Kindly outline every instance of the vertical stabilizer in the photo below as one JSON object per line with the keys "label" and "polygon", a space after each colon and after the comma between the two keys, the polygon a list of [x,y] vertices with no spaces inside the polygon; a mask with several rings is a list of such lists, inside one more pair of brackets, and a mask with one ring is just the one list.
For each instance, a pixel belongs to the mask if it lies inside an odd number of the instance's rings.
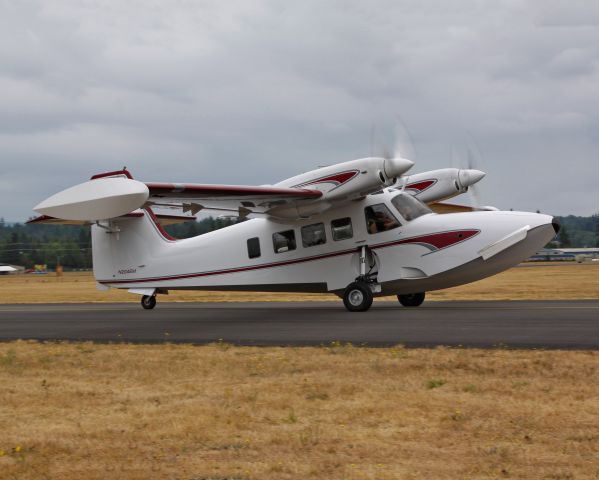
{"label": "vertical stabilizer", "polygon": [[129,276],[142,276],[144,271],[152,262],[154,258],[160,258],[175,240],[163,228],[158,222],[153,212],[149,209],[144,209],[128,216],[99,222],[92,227],[93,266],[96,279],[107,280],[125,278]]}

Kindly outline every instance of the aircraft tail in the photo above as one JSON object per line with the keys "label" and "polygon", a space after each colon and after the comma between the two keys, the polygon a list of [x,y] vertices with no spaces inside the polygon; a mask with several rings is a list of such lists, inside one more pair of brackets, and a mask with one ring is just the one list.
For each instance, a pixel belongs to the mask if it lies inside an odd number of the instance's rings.
{"label": "aircraft tail", "polygon": [[34,209],[43,215],[27,222],[36,223],[83,225],[92,225],[92,249],[94,274],[97,280],[107,281],[127,273],[141,273],[146,266],[151,263],[153,258],[160,258],[164,249],[177,240],[166,232],[164,225],[196,220],[196,216],[155,214],[146,203],[149,193],[146,184],[134,180],[127,169],[95,175],[89,181],[75,186],[58,193],[40,203]]}
{"label": "aircraft tail", "polygon": [[107,281],[125,274],[139,275],[156,258],[160,258],[169,245],[177,240],[166,232],[151,208],[146,208],[118,218],[98,222],[92,226],[92,245],[94,277],[100,281]]}

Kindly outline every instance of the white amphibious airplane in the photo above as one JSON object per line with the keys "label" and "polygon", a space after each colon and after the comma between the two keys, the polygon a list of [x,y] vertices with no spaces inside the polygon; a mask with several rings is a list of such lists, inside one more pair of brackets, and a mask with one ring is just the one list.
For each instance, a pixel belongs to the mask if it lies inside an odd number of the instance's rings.
{"label": "white amphibious airplane", "polygon": [[[134,180],[127,169],[96,175],[90,180],[56,194],[34,207],[42,216],[30,221],[37,223],[92,224],[93,268],[99,289],[118,288],[142,295],[142,306],[147,309],[155,308],[157,294],[166,294],[170,290],[219,290],[309,292],[332,292],[341,297],[349,311],[364,311],[370,308],[374,296],[396,295],[403,306],[418,306],[424,301],[425,292],[472,282],[497,273],[521,262],[553,238],[559,228],[551,216],[523,212],[501,211],[488,207],[477,209],[440,202],[464,192],[485,175],[480,170],[448,168],[404,177],[414,163],[401,157],[387,158],[371,157],[332,165],[304,173],[271,186],[247,186],[141,182]],[[195,214],[202,210],[228,213],[247,220],[217,231],[186,239],[173,239],[163,228],[164,224],[193,220]]]}

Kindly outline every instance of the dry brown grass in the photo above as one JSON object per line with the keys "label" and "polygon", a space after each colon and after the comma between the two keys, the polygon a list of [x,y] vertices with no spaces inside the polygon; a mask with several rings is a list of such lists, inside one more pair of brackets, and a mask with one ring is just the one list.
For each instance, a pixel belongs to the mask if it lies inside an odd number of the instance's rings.
{"label": "dry brown grass", "polygon": [[[599,264],[563,264],[561,265],[520,267],[511,269],[498,275],[467,285],[429,293],[427,300],[499,300],[570,299],[599,299]],[[0,303],[42,303],[139,301],[139,297],[122,290],[98,291],[91,273],[70,273],[58,278],[54,274],[40,275],[0,276]],[[281,301],[338,300],[335,295],[271,293],[173,291],[167,296],[161,296],[159,301]]]}
{"label": "dry brown grass", "polygon": [[599,352],[475,350],[453,349],[415,350],[401,348],[371,349],[337,345],[318,348],[266,348],[232,347],[225,344],[197,347],[182,345],[151,346],[142,345],[46,344],[16,342],[0,344],[0,475],[4,479],[273,479],[454,479],[513,478],[562,479],[599,478]]}

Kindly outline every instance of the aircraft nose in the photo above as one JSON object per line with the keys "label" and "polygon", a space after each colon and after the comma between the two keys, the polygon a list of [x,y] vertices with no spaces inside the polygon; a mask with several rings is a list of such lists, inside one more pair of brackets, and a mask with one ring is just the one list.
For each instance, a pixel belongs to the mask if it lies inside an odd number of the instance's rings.
{"label": "aircraft nose", "polygon": [[462,187],[467,187],[472,185],[476,183],[485,177],[486,173],[482,171],[474,169],[467,169],[463,170],[460,170],[458,174],[459,180]]}
{"label": "aircraft nose", "polygon": [[396,177],[398,177],[410,169],[415,163],[410,160],[399,157],[393,158],[386,158],[384,162],[384,167],[385,175],[390,179]]}

